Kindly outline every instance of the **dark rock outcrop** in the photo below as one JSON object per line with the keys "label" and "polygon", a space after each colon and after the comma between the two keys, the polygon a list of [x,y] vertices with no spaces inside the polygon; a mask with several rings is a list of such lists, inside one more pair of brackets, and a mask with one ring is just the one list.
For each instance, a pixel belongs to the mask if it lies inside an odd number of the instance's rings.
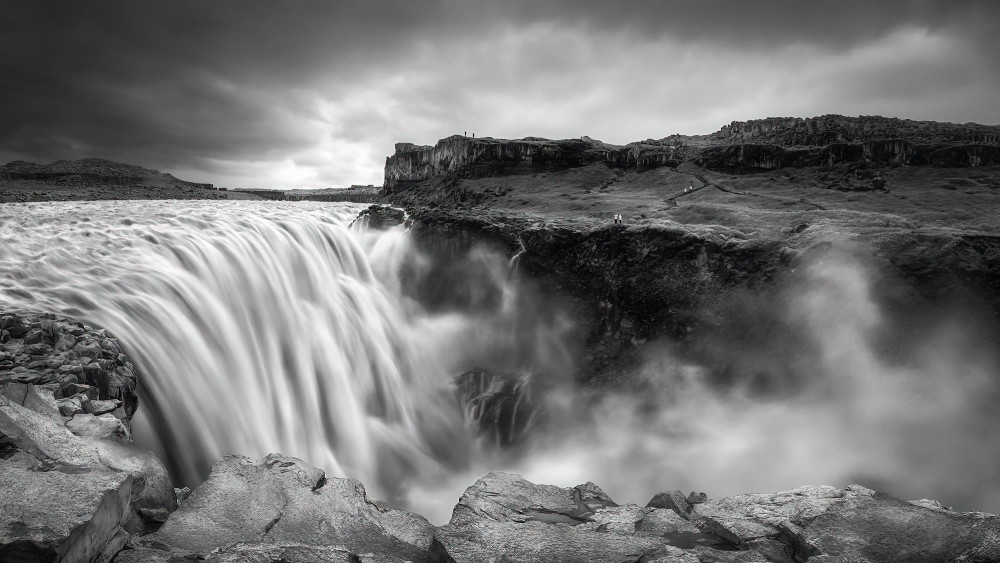
{"label": "dark rock outcrop", "polygon": [[454,381],[458,401],[465,414],[466,421],[474,427],[477,434],[483,437],[494,445],[504,447],[516,444],[525,439],[538,413],[531,399],[530,386],[531,379],[530,374],[505,373],[479,369],[467,372],[456,377]]}
{"label": "dark rock outcrop", "polygon": [[134,540],[131,549],[118,556],[117,562],[141,562],[166,561],[186,557],[207,557],[214,561],[270,560],[275,554],[301,561],[345,560],[350,561],[428,561],[434,528],[422,517],[396,509],[368,497],[361,483],[352,479],[327,478],[322,471],[294,458],[273,454],[257,462],[238,456],[225,457],[217,463],[207,481],[197,488],[158,531]]}
{"label": "dark rock outcrop", "polygon": [[857,116],[826,115],[812,118],[779,117],[745,121],[735,121],[710,136],[718,140],[738,143],[750,140],[785,146],[821,146],[839,143],[856,143],[875,138],[906,138],[913,142],[928,144],[948,142],[966,144],[985,144],[1000,145],[1000,127],[981,125],[971,123],[961,124],[927,121],[918,121],[877,116]]}
{"label": "dark rock outcrop", "polygon": [[396,143],[395,154],[386,159],[384,192],[390,194],[399,192],[418,183],[437,177],[466,178],[549,172],[601,162],[612,166],[642,169],[661,166],[678,166],[683,160],[683,153],[678,146],[665,143],[650,145],[639,143],[622,147],[583,137],[579,139],[551,140],[536,138],[513,140],[486,138],[474,139],[457,135],[441,140],[433,146],[419,146],[408,143]]}
{"label": "dark rock outcrop", "polygon": [[406,215],[403,210],[389,206],[381,205],[372,205],[361,212],[352,224],[358,224],[370,229],[374,229],[378,230],[390,228],[404,223],[406,219]]}
{"label": "dark rock outcrop", "polygon": [[531,137],[513,140],[486,138],[475,139],[457,135],[440,140],[432,147],[397,142],[394,155],[387,157],[383,190],[388,195],[397,194],[434,178],[450,181],[466,178],[549,172],[601,162],[609,166],[641,171],[666,166],[674,168],[685,162],[692,162],[707,169],[746,172],[810,166],[831,166],[841,163],[872,163],[886,165],[927,165],[951,167],[1000,165],[1000,126],[922,122],[872,116],[849,117],[826,115],[810,119],[778,118],[733,123],[710,135],[669,137],[617,146],[588,138],[552,140]]}
{"label": "dark rock outcrop", "polygon": [[110,561],[132,535],[157,527],[176,506],[175,494],[165,467],[151,454],[130,447],[130,419],[136,408],[136,373],[119,348],[118,342],[106,333],[60,317],[5,313],[0,316],[0,491],[0,561]]}
{"label": "dark rock outcrop", "polygon": [[379,188],[373,185],[353,185],[347,188],[305,189],[290,190],[285,192],[287,199],[295,201],[351,202],[356,203],[374,203],[379,201]]}
{"label": "dark rock outcrop", "polygon": [[136,378],[134,367],[123,354],[117,341],[102,329],[94,329],[77,322],[49,314],[32,315],[5,313],[0,316],[0,394],[22,405],[41,403],[54,406],[72,432],[82,436],[117,439],[124,442],[130,441],[130,420],[137,407]]}

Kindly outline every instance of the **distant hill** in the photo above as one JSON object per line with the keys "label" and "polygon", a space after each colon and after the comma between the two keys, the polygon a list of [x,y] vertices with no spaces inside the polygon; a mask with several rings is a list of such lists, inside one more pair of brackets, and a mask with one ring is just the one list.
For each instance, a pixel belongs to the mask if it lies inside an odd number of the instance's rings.
{"label": "distant hill", "polygon": [[0,179],[45,180],[71,184],[94,182],[123,185],[138,184],[152,187],[187,186],[205,189],[214,189],[213,184],[188,182],[177,178],[170,174],[134,165],[97,158],[86,158],[78,160],[60,160],[47,164],[41,164],[20,160],[10,162],[0,168]]}
{"label": "distant hill", "polygon": [[87,158],[78,160],[60,160],[46,164],[42,164],[20,160],[10,162],[0,167],[0,202],[60,201],[67,200],[148,199],[258,199],[254,196],[227,194],[224,189],[216,189],[212,184],[191,182],[179,179],[170,174],[134,165],[97,158]]}

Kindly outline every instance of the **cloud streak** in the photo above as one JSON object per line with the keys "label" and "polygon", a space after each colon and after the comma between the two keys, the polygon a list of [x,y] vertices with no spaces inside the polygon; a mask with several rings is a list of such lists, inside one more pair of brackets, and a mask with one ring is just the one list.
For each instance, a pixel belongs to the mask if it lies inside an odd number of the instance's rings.
{"label": "cloud streak", "polygon": [[514,2],[299,2],[280,5],[258,2],[82,3],[8,3],[0,27],[0,158],[54,159],[99,156],[138,163],[229,186],[342,186],[354,183],[380,183],[382,163],[395,141],[429,142],[467,129],[480,135],[572,137],[587,135],[618,143],[676,133],[707,133],[730,121],[778,115],[877,114],[923,119],[997,123],[992,94],[1000,84],[994,29],[1000,6],[986,1],[807,4],[781,1],[761,5],[742,2],[633,2],[626,8],[603,2]]}

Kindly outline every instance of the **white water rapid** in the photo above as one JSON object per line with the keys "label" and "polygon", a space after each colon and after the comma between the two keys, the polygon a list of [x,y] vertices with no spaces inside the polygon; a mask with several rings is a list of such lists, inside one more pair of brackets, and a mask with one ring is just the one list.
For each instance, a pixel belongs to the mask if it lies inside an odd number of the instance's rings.
{"label": "white water rapid", "polygon": [[0,206],[0,308],[57,312],[108,329],[119,338],[141,375],[141,403],[135,422],[137,442],[161,453],[182,481],[195,486],[220,456],[234,453],[254,457],[277,451],[302,457],[336,475],[359,477],[378,495],[405,503],[406,488],[463,465],[472,445],[447,381],[484,338],[495,339],[461,315],[429,317],[400,294],[399,267],[409,254],[407,234],[401,228],[379,233],[348,227],[364,206],[298,203],[206,202],[88,202]]}

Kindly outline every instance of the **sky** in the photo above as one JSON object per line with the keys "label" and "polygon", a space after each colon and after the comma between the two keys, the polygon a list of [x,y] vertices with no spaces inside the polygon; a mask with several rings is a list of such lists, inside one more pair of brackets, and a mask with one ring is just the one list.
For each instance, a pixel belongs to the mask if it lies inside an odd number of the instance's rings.
{"label": "sky", "polygon": [[37,162],[88,157],[106,158],[168,171],[183,179],[244,188],[345,187],[352,184],[381,184],[384,163],[397,141],[425,144],[462,132],[501,138],[587,136],[617,144],[675,134],[706,134],[732,121],[778,116],[873,115],[956,122],[1000,123],[996,96],[1000,89],[1000,2],[989,0],[780,1],[558,0],[461,1],[457,0],[246,1],[74,2],[0,0],[0,163],[20,158]]}

